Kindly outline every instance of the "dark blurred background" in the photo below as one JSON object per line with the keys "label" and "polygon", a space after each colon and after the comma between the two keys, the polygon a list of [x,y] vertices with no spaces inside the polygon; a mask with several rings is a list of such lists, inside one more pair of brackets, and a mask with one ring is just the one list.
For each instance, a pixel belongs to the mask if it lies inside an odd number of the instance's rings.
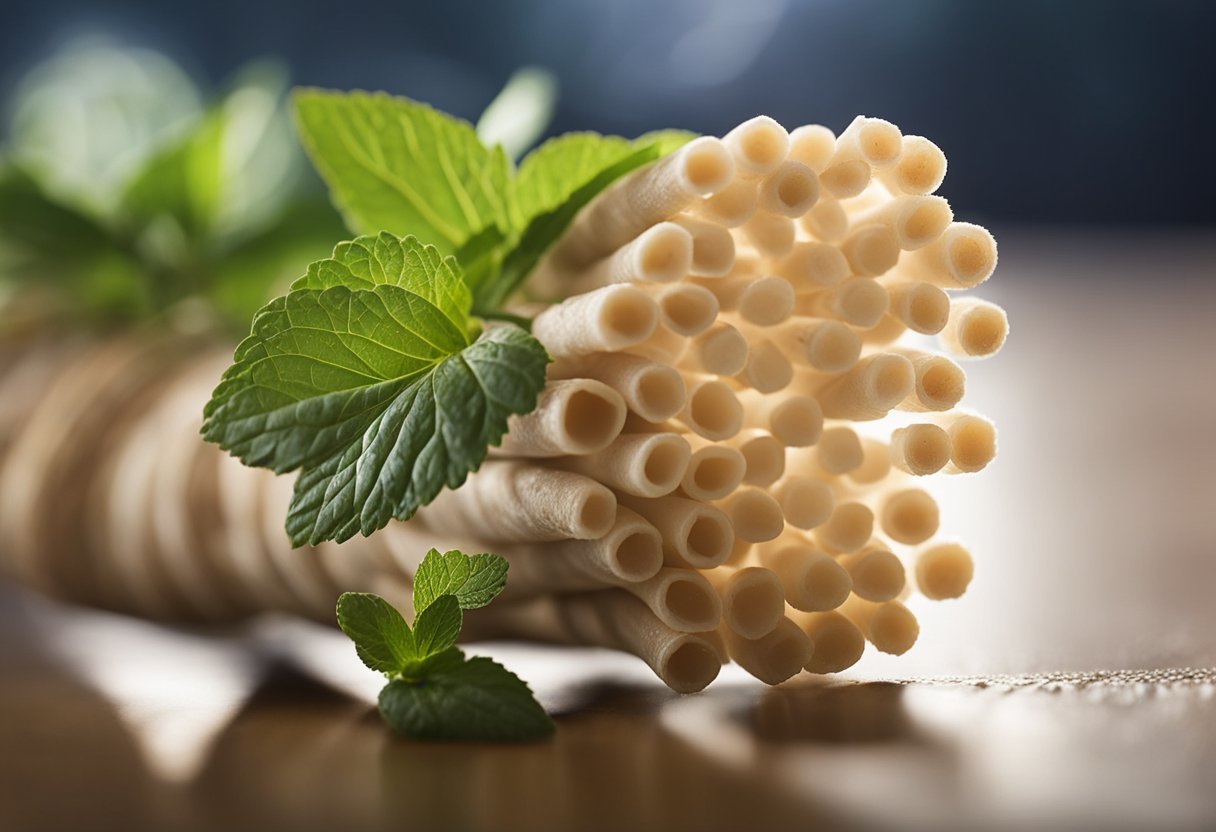
{"label": "dark blurred background", "polygon": [[22,74],[65,42],[84,34],[105,32],[124,45],[151,47],[171,55],[207,87],[222,81],[248,60],[270,56],[285,60],[296,84],[379,89],[409,95],[470,119],[477,116],[514,70],[529,64],[549,69],[561,83],[553,132],[585,128],[631,135],[659,127],[679,127],[719,134],[751,114],[767,113],[788,126],[815,120],[839,130],[857,113],[881,116],[938,142],[952,160],[947,195],[974,218],[1050,223],[1208,224],[1216,222],[1215,175],[1208,161],[1216,128],[1215,3],[1181,0],[1035,0],[1028,2],[785,0],[554,0],[403,2],[368,0],[349,5],[247,0],[45,0],[6,7],[0,35],[0,100],[7,99]]}

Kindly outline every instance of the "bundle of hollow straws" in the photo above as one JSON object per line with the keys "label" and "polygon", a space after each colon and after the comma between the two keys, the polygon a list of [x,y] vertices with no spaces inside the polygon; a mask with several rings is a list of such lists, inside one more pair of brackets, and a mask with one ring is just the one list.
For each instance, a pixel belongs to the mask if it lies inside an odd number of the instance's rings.
{"label": "bundle of hollow straws", "polygon": [[223,622],[274,609],[330,621],[340,591],[367,590],[404,600],[413,570],[429,547],[499,552],[512,562],[504,598],[468,615],[467,636],[524,638],[617,648],[639,655],[673,689],[687,693],[707,686],[727,658],[774,685],[801,671],[832,673],[856,663],[867,640],[880,651],[903,654],[918,638],[917,621],[900,600],[915,591],[930,599],[957,598],[971,581],[972,557],[958,543],[938,541],[939,506],[915,478],[981,471],[995,455],[995,428],[986,418],[956,409],[964,393],[964,371],[949,357],[983,358],[1003,346],[1006,316],[995,304],[956,295],[988,279],[996,263],[996,242],[982,227],[955,221],[947,201],[934,194],[945,175],[946,159],[934,144],[877,119],[859,117],[838,137],[820,125],[787,130],[764,116],[743,123],[722,139],[704,137],[615,183],[586,207],[533,273],[528,289],[556,305],[521,307],[554,360],[536,411],[512,418],[509,433],[481,469],[406,522],[346,543],[292,549],[283,530],[292,479],[245,466],[197,436],[203,407],[230,351],[194,338],[129,336],[94,342],[61,338],[5,345],[0,375],[0,569],[47,594],[153,617]]}

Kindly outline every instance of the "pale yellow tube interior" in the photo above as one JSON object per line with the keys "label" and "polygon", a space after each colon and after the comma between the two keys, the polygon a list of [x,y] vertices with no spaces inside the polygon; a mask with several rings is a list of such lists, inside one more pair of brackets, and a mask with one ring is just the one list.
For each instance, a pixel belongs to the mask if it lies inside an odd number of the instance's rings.
{"label": "pale yellow tube interior", "polygon": [[912,488],[896,492],[885,499],[880,512],[883,532],[889,537],[897,542],[913,545],[925,542],[938,531],[940,520],[939,508],[935,500],[925,490],[918,488]]}

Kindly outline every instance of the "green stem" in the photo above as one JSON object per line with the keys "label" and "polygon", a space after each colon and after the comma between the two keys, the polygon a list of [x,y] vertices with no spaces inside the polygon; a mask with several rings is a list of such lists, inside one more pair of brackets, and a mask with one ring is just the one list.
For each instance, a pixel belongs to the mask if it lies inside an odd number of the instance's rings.
{"label": "green stem", "polygon": [[493,311],[480,311],[476,313],[481,319],[489,321],[495,320],[513,323],[526,331],[531,333],[532,319],[522,316],[516,315],[499,310]]}

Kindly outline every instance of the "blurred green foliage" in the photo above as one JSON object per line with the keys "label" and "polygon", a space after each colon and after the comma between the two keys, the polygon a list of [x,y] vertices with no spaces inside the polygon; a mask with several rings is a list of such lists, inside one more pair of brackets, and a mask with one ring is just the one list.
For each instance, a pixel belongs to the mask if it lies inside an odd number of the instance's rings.
{"label": "blurred green foliage", "polygon": [[179,67],[161,54],[83,41],[66,47],[21,82],[12,102],[9,135],[0,152],[0,286],[11,296],[35,296],[65,319],[98,323],[124,323],[174,312],[188,302],[192,312],[205,311],[206,322],[243,330],[255,311],[344,236],[344,228],[305,163],[286,109],[287,78],[281,68],[269,63],[247,66],[210,104]]}

